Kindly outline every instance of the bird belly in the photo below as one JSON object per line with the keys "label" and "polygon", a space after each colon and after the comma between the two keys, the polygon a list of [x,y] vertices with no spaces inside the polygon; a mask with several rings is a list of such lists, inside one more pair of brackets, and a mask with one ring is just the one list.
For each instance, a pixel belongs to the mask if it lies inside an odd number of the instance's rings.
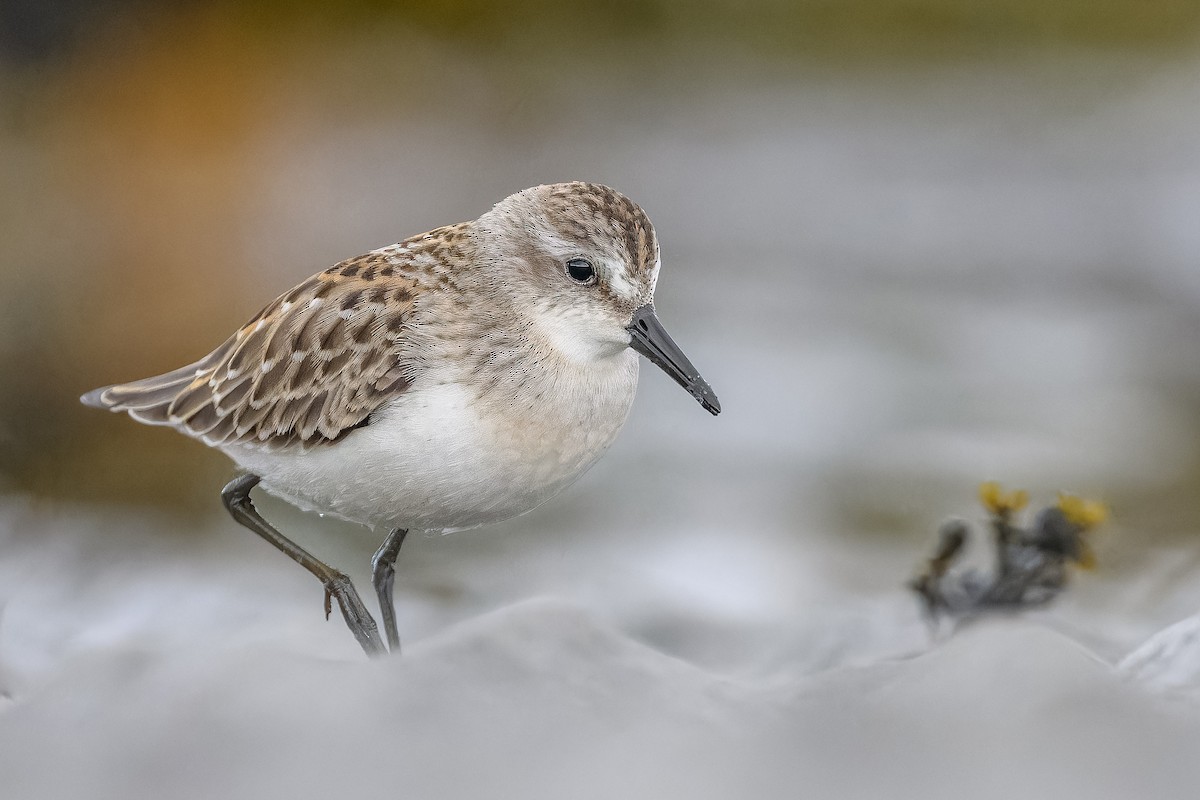
{"label": "bird belly", "polygon": [[636,365],[633,361],[632,381],[618,380],[578,417],[578,407],[560,398],[542,398],[543,406],[518,413],[509,406],[483,404],[470,388],[456,382],[416,387],[373,415],[369,425],[353,431],[335,443],[297,449],[272,451],[241,444],[224,449],[240,466],[260,476],[265,489],[304,509],[372,526],[430,530],[467,528],[507,519],[533,509],[577,479],[606,450],[625,421],[636,384]]}

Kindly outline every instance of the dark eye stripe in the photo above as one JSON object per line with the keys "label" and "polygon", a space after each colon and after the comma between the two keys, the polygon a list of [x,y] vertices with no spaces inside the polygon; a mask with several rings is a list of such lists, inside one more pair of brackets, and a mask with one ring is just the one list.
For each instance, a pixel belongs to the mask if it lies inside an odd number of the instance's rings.
{"label": "dark eye stripe", "polygon": [[572,280],[583,285],[589,285],[595,283],[596,278],[594,269],[591,263],[585,259],[579,258],[574,258],[567,261],[565,266],[567,273]]}

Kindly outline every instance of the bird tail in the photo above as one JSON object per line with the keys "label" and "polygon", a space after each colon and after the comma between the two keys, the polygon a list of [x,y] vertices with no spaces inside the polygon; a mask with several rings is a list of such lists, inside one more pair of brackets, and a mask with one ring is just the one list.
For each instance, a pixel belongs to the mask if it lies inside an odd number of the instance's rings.
{"label": "bird tail", "polygon": [[80,397],[80,402],[87,406],[118,412],[126,412],[139,421],[151,424],[169,424],[168,412],[173,401],[192,384],[202,366],[199,362],[164,374],[127,383],[102,387],[86,393]]}

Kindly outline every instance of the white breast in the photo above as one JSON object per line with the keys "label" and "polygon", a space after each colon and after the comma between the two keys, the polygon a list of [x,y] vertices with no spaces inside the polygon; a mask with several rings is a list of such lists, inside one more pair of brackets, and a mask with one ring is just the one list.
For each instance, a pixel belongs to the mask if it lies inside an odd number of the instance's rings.
{"label": "white breast", "polygon": [[274,452],[235,444],[224,449],[240,466],[262,477],[264,488],[303,508],[370,525],[416,529],[448,529],[472,527],[516,516],[534,508],[574,481],[606,451],[625,421],[637,386],[637,354],[626,350],[578,375],[534,376],[524,384],[516,402],[480,401],[476,393],[461,382],[418,381],[404,394],[372,416],[369,425],[353,431],[334,444]]}

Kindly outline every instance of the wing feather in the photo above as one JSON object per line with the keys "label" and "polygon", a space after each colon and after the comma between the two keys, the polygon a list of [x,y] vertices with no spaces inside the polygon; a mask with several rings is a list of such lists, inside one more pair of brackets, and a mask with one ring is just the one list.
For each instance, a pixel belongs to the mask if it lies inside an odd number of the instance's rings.
{"label": "wing feather", "polygon": [[387,400],[407,390],[412,380],[411,367],[402,361],[407,324],[420,293],[415,278],[397,272],[387,253],[378,252],[347,261],[309,279],[274,301],[213,352],[193,364],[156,377],[96,390],[82,397],[84,403],[127,413],[144,422],[169,425],[214,445],[252,442],[271,449],[297,443],[303,446],[332,442],[359,426]]}

